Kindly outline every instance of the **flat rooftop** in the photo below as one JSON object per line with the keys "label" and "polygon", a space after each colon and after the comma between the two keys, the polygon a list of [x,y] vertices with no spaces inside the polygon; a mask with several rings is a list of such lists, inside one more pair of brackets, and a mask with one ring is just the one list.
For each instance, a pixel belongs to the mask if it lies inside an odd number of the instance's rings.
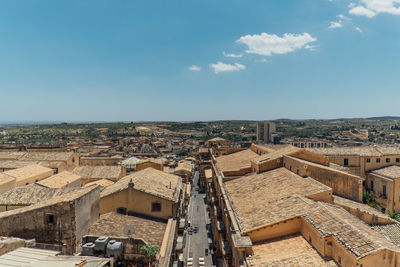
{"label": "flat rooftop", "polygon": [[[81,256],[57,255],[60,253],[56,251],[22,247],[17,249],[0,256],[0,266],[4,266],[25,267],[51,267],[55,266],[70,267],[74,267],[78,266],[85,267],[102,267],[106,265],[111,259],[86,256],[83,257]],[[83,259],[86,259],[86,262],[82,262]]]}
{"label": "flat rooftop", "polygon": [[119,214],[114,212],[110,212],[100,216],[100,219],[89,228],[89,235],[98,236],[120,237],[124,238],[128,237],[124,232],[124,227],[127,225],[133,225],[134,233],[131,237],[138,239],[138,238],[142,239],[147,243],[156,246],[161,247],[165,230],[167,226],[167,223],[139,217]]}
{"label": "flat rooftop", "polygon": [[325,266],[338,266],[332,259],[328,261],[321,257],[319,253],[305,240],[301,234],[295,234],[268,240],[268,241],[256,243],[252,246],[254,254],[252,260],[254,266]]}

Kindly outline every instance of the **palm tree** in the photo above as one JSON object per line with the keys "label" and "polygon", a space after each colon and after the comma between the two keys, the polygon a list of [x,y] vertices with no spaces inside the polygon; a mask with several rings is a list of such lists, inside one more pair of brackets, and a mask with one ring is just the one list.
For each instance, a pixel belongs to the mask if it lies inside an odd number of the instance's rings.
{"label": "palm tree", "polygon": [[141,247],[140,248],[141,252],[145,254],[147,256],[149,265],[148,266],[150,267],[152,259],[156,256],[159,250],[159,247],[155,246],[150,245],[152,244],[148,244]]}

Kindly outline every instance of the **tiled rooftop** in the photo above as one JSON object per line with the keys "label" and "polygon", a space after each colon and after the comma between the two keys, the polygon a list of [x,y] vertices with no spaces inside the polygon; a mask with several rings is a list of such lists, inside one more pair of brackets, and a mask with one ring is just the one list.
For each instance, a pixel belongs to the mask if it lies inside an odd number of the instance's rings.
{"label": "tiled rooftop", "polygon": [[251,159],[255,158],[259,156],[258,154],[249,149],[247,149],[242,151],[234,153],[228,155],[224,155],[216,158],[216,161],[218,169],[223,172],[232,171],[238,171],[245,168],[251,168]]}
{"label": "tiled rooftop", "polygon": [[382,154],[378,151],[377,151],[375,147],[371,146],[358,146],[356,147],[342,147],[320,148],[307,148],[307,150],[321,154],[329,156],[339,155],[346,156],[379,156]]}
{"label": "tiled rooftop", "polygon": [[120,177],[122,171],[121,166],[80,166],[75,168],[72,172],[73,173],[80,176],[85,179],[89,178],[96,179],[116,179]]}
{"label": "tiled rooftop", "polygon": [[21,208],[3,212],[0,213],[0,218],[14,215],[41,208],[54,205],[58,203],[66,202],[70,202],[80,198],[87,194],[91,193],[92,191],[99,190],[97,186],[92,186],[92,187],[80,189],[72,190],[68,192],[69,193],[53,197],[49,199],[44,198],[43,201],[39,201],[39,202],[29,206]]}
{"label": "tiled rooftop", "polygon": [[293,196],[298,195],[307,196],[327,191],[332,192],[331,188],[322,184],[309,177],[303,178],[293,173],[285,168],[281,168],[258,174],[254,174],[242,177],[225,183],[227,191],[231,199],[237,215],[240,218],[242,231],[247,231],[258,227],[294,217],[302,214],[302,207],[305,204],[303,199]]}
{"label": "tiled rooftop", "polygon": [[68,193],[77,189],[75,188],[65,188],[61,189],[49,188],[34,184],[29,185],[15,188],[0,195],[0,205],[31,205],[39,202],[45,200]]}
{"label": "tiled rooftop", "polygon": [[399,223],[392,223],[394,224],[379,225],[371,226],[372,229],[383,236],[395,245],[400,247],[400,227]]}
{"label": "tiled rooftop", "polygon": [[187,161],[180,161],[174,171],[176,172],[181,171],[188,172],[192,172],[193,168],[193,166],[191,162]]}
{"label": "tiled rooftop", "polygon": [[322,266],[337,266],[333,260],[328,261],[322,258],[318,252],[305,240],[301,234],[296,234],[272,239],[264,242],[256,243],[252,246],[254,253],[252,258],[252,262],[256,267],[267,266],[315,266],[313,267]]}
{"label": "tiled rooftop", "polygon": [[12,160],[1,160],[0,158],[0,169],[15,169],[23,167],[37,163],[38,162],[32,161]]}
{"label": "tiled rooftop", "polygon": [[26,154],[26,152],[8,151],[0,151],[0,160],[17,160],[19,159]]}
{"label": "tiled rooftop", "polygon": [[358,156],[356,155],[365,156],[374,156],[376,157],[386,155],[395,155],[400,154],[400,148],[396,146],[357,146],[353,147],[342,147],[320,148],[307,148],[307,150],[329,156],[339,155],[346,156],[344,155],[353,156]]}
{"label": "tiled rooftop", "polygon": [[101,179],[99,180],[98,180],[91,182],[88,183],[83,186],[84,188],[89,187],[95,185],[99,185],[101,188],[102,191],[105,187],[111,186],[110,185],[114,184],[114,182],[110,180],[106,179]]}
{"label": "tiled rooftop", "polygon": [[302,149],[289,145],[284,147],[269,153],[265,154],[264,154],[253,159],[252,161],[258,163],[265,161],[276,159],[281,157],[284,155],[289,155],[298,151]]}
{"label": "tiled rooftop", "polygon": [[386,167],[372,171],[373,174],[377,174],[378,175],[383,176],[386,178],[392,179],[396,179],[400,178],[400,167],[398,166],[389,166],[387,167]]}
{"label": "tiled rooftop", "polygon": [[358,258],[365,256],[374,251],[382,249],[388,249],[400,252],[400,249],[381,235],[372,230],[368,225],[346,211],[342,208],[331,204],[321,202],[317,202],[312,208],[308,209],[303,218],[311,224],[324,236],[332,236],[352,253]]}
{"label": "tiled rooftop", "polygon": [[21,160],[29,160],[52,161],[54,160],[59,161],[65,161],[69,159],[74,153],[75,152],[26,152],[21,158]]}
{"label": "tiled rooftop", "polygon": [[140,217],[130,216],[120,214],[113,212],[112,212],[101,215],[99,220],[89,228],[89,235],[101,236],[118,237],[128,237],[124,233],[124,227],[127,225],[133,225],[134,231],[133,238],[139,238],[143,239],[147,243],[156,246],[161,247],[162,241],[167,225],[167,223],[146,219]]}
{"label": "tiled rooftop", "polygon": [[178,176],[160,171],[153,168],[147,168],[145,169],[122,178],[114,184],[107,187],[102,191],[101,196],[102,197],[124,190],[128,187],[131,180],[134,184],[134,189],[141,191],[163,198],[173,201],[177,201],[181,187],[181,178]]}

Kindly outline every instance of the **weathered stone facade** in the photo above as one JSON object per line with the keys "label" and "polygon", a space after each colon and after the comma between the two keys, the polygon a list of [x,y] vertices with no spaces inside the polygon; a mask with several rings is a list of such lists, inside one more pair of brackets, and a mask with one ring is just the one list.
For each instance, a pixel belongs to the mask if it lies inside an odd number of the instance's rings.
{"label": "weathered stone facade", "polygon": [[74,253],[82,238],[87,232],[89,227],[99,218],[99,207],[100,191],[99,187],[92,187],[90,188],[82,189],[66,195],[62,195],[49,200],[44,201],[38,204],[15,210],[4,212],[0,214],[0,229],[2,235],[27,239],[36,239],[36,242],[52,244],[63,245],[63,253],[70,254]]}

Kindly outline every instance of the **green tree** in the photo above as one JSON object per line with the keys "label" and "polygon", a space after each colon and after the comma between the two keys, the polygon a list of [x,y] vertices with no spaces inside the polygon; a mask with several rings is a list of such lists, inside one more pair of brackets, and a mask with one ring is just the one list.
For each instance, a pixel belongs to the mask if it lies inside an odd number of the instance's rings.
{"label": "green tree", "polygon": [[155,246],[153,246],[150,244],[146,245],[145,245],[141,247],[140,246],[140,251],[147,256],[149,265],[148,266],[150,267],[153,259],[157,254],[159,250],[159,247]]}
{"label": "green tree", "polygon": [[363,193],[363,203],[375,208],[375,209],[380,210],[382,209],[381,205],[376,199],[376,197],[374,193],[373,192],[365,191]]}
{"label": "green tree", "polygon": [[388,216],[393,219],[398,220],[400,220],[400,213],[396,213],[396,211],[394,210],[392,211],[388,210]]}

